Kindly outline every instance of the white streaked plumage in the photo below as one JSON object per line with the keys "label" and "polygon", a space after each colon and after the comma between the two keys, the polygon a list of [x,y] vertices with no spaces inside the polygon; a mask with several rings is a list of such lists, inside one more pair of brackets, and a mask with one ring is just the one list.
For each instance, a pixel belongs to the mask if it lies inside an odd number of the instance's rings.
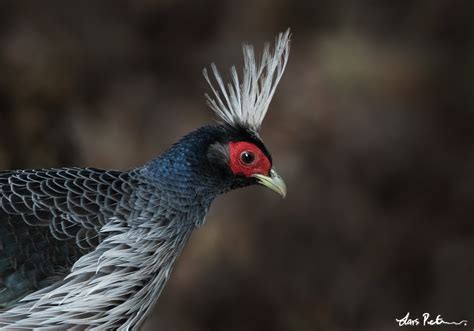
{"label": "white streaked plumage", "polygon": [[257,62],[253,46],[244,44],[243,49],[244,63],[242,83],[234,65],[230,70],[232,82],[227,84],[227,90],[223,80],[215,64],[211,64],[211,69],[218,87],[214,87],[206,69],[203,70],[203,74],[211,88],[214,98],[206,94],[207,103],[222,120],[230,125],[235,127],[242,126],[258,133],[278,84],[282,76],[288,61],[290,46],[290,29],[278,35],[273,53],[270,50],[270,45],[266,43],[260,62]]}
{"label": "white streaked plumage", "polygon": [[[123,220],[113,219],[102,228],[102,232],[113,234],[98,246],[96,250],[80,258],[74,265],[69,275],[62,280],[51,286],[30,294],[21,300],[22,305],[17,306],[0,316],[0,326],[22,329],[44,328],[48,330],[73,329],[82,329],[99,330],[112,329],[125,330],[137,329],[141,325],[156,301],[170,275],[171,269],[177,256],[192,233],[192,228],[178,230],[175,226],[162,225],[155,223],[145,227],[131,229],[123,224]],[[123,300],[127,304],[117,304]],[[137,292],[134,288],[141,288]]]}

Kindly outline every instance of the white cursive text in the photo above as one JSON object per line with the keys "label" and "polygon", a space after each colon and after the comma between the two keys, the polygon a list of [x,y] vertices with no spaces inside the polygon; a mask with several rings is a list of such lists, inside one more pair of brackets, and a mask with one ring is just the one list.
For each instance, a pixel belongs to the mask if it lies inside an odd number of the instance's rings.
{"label": "white cursive text", "polygon": [[405,316],[399,319],[395,319],[400,327],[405,326],[420,326],[418,325],[427,326],[452,325],[457,326],[468,326],[468,320],[454,321],[446,321],[442,318],[441,314],[436,315],[436,317],[432,318],[429,313],[423,313],[421,318],[412,318],[409,311]]}

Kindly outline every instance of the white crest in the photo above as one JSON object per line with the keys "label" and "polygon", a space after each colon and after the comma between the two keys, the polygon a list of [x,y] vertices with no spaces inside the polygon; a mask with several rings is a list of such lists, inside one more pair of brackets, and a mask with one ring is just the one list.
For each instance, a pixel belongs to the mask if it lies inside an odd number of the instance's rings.
{"label": "white crest", "polygon": [[221,119],[233,127],[242,126],[256,133],[260,130],[261,125],[266,114],[270,103],[287,64],[288,60],[290,45],[290,31],[289,29],[284,33],[280,33],[276,39],[275,47],[273,53],[270,50],[270,45],[266,42],[260,63],[257,63],[253,46],[244,44],[243,49],[244,62],[242,82],[241,83],[236,69],[233,65],[230,70],[232,82],[227,84],[227,89],[219,72],[215,64],[211,63],[211,69],[219,89],[215,88],[205,68],[202,73],[210,86],[215,98],[206,94],[207,103]]}

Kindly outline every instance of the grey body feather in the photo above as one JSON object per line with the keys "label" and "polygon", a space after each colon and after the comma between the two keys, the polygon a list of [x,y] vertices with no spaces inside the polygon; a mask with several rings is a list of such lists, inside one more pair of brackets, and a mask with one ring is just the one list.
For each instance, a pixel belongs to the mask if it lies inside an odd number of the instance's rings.
{"label": "grey body feather", "polygon": [[203,218],[208,206],[204,208],[195,197],[184,198],[179,205],[175,203],[177,196],[173,193],[165,192],[142,175],[141,171],[125,172],[72,168],[40,171],[20,171],[0,173],[0,280],[0,303],[3,309],[0,313],[0,327],[23,329],[41,328],[50,329],[75,328],[79,329],[110,328],[131,329],[139,326],[148,311],[158,297],[168,277],[175,259],[198,222]]}

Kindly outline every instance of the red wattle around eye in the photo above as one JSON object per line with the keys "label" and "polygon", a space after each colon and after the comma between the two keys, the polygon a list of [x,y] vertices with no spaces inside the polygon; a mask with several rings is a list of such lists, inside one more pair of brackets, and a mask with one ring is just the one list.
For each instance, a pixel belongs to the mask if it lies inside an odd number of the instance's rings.
{"label": "red wattle around eye", "polygon": [[[230,165],[229,165],[232,171],[235,175],[240,174],[249,177],[255,174],[261,174],[268,175],[271,167],[270,161],[260,149],[255,145],[249,142],[242,141],[238,142],[229,142]],[[253,153],[254,159],[251,163],[247,164],[243,162],[241,157],[243,152]]]}

